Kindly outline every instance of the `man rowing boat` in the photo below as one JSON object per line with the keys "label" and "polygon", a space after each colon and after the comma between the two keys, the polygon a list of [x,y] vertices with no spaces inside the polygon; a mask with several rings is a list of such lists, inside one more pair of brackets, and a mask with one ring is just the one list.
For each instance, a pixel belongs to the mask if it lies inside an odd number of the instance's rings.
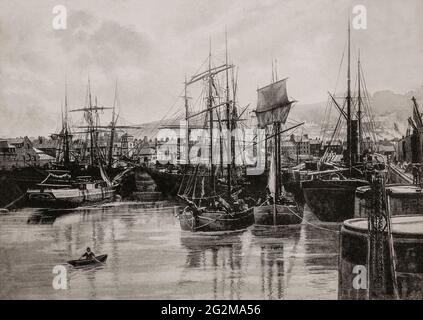
{"label": "man rowing boat", "polygon": [[94,252],[91,251],[90,247],[87,247],[86,252],[81,256],[79,260],[83,259],[84,257],[87,260],[95,260],[95,261],[100,263],[100,262],[95,256]]}

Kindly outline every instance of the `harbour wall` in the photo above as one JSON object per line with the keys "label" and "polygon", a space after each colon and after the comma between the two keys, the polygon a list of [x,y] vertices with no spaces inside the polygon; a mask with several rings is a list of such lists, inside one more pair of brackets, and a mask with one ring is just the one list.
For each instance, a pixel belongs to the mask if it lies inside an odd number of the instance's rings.
{"label": "harbour wall", "polygon": [[0,170],[0,208],[5,208],[9,209],[18,207],[22,205],[24,201],[24,196],[28,188],[33,188],[44,179],[48,174],[46,171],[37,167],[26,167],[24,168],[16,168],[9,170]]}
{"label": "harbour wall", "polygon": [[20,188],[16,182],[7,175],[5,174],[0,174],[0,208],[4,208],[8,207],[9,203],[13,205],[13,201],[21,197],[24,193]]}

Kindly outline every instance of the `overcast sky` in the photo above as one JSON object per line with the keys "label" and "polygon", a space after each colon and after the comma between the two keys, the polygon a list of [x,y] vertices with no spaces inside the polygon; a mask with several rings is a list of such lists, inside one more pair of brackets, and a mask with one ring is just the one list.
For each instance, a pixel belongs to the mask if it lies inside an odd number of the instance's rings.
{"label": "overcast sky", "polygon": [[[93,90],[101,105],[112,105],[114,84],[118,79],[123,117],[134,124],[162,118],[181,93],[185,74],[190,75],[195,72],[207,56],[211,36],[213,54],[223,59],[225,25],[228,31],[230,58],[239,68],[239,104],[256,104],[256,87],[269,83],[271,76],[271,58],[278,58],[278,72],[280,77],[289,77],[288,93],[303,104],[326,100],[326,91],[334,89],[340,61],[346,40],[347,18],[355,4],[364,4],[367,8],[367,30],[352,30],[354,56],[360,47],[368,87],[371,92],[386,89],[401,93],[414,89],[423,84],[423,0],[373,0],[369,1],[301,0],[153,0],[52,0],[29,1],[25,0],[0,0],[0,136],[45,135],[53,132],[59,127],[60,105],[63,100],[65,73],[68,80],[69,102],[72,107],[83,106],[88,74],[91,78]],[[66,31],[52,29],[53,7],[59,4],[66,5],[68,15]]]}

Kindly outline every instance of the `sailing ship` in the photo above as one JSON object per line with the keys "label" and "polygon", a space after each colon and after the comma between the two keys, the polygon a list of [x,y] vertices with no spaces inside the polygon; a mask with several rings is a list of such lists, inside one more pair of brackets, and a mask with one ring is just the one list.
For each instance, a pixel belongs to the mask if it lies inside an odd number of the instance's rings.
{"label": "sailing ship", "polygon": [[[309,173],[310,180],[302,181],[301,185],[306,203],[311,210],[321,221],[330,222],[341,222],[354,216],[354,210],[355,192],[358,187],[365,186],[369,184],[365,178],[367,169],[371,170],[370,165],[384,165],[380,161],[370,154],[371,150],[359,150],[363,146],[362,141],[363,128],[362,123],[363,116],[362,114],[363,100],[361,93],[361,87],[363,79],[361,73],[360,57],[358,60],[358,95],[356,103],[357,109],[355,117],[353,111],[354,106],[351,91],[351,72],[350,68],[351,42],[351,33],[350,26],[348,26],[348,40],[347,91],[345,99],[346,111],[338,103],[334,97],[329,92],[330,98],[340,112],[338,121],[334,134],[340,126],[339,125],[342,118],[346,119],[347,133],[347,148],[343,155],[343,163],[331,163],[329,168],[322,169]],[[330,152],[328,147],[318,166],[322,167]],[[364,152],[368,153],[364,157]]]}
{"label": "sailing ship", "polygon": [[[186,136],[178,140],[179,142],[178,149],[182,149],[184,146],[180,145],[183,138],[185,141],[185,164],[161,165],[156,164],[154,167],[148,167],[144,169],[154,180],[163,196],[168,197],[178,197],[178,191],[185,175],[190,174],[189,149],[189,141],[190,131],[196,127],[195,125],[188,126],[189,108],[189,98],[187,94],[187,89],[189,85],[186,78],[185,80],[184,85],[184,106],[186,126]],[[161,127],[165,129],[180,129],[179,124],[177,125],[170,124]],[[198,126],[197,129],[203,129],[205,126]],[[184,152],[182,150],[181,155],[183,156]]]}
{"label": "sailing ship", "polygon": [[[225,123],[228,132],[232,133],[237,121],[235,85],[230,91],[229,78],[229,71],[235,67],[228,63],[227,40],[226,41],[226,55],[225,64],[218,66],[212,65],[211,44],[208,60],[208,69],[191,77],[185,85],[191,85],[200,81],[204,81],[207,94],[205,107],[199,112],[190,115],[187,108],[186,117],[188,127],[186,141],[187,160],[190,151],[189,144],[189,120],[203,114],[207,115],[205,126],[208,130],[208,164],[204,165],[198,163],[195,167],[193,174],[184,176],[187,183],[181,183],[178,193],[178,197],[188,204],[179,214],[180,225],[182,230],[196,232],[200,231],[205,232],[242,230],[252,225],[254,221],[252,205],[240,196],[242,189],[237,183],[237,177],[238,171],[235,165],[234,145],[235,141],[232,135],[224,141],[221,134],[216,142],[214,130],[224,128]],[[218,76],[224,73],[226,85],[224,89],[220,87]],[[224,143],[227,147],[227,165],[223,161]],[[223,107],[225,111],[221,112]]]}
{"label": "sailing ship", "polygon": [[112,200],[115,194],[115,188],[109,181],[101,180],[93,180],[93,178],[89,176],[79,177],[72,179],[68,173],[64,173],[61,175],[50,173],[48,177],[45,180],[38,184],[38,188],[29,188],[26,193],[29,203],[33,205],[51,208],[71,208],[80,206],[87,203],[94,203]]}
{"label": "sailing ship", "polygon": [[[81,166],[75,154],[71,155],[71,149],[70,147],[73,134],[71,132],[68,119],[68,109],[67,86],[65,84],[65,102],[64,115],[62,111],[62,128],[60,132],[57,136],[59,139],[59,148],[57,154],[56,162],[54,165],[55,169],[48,171],[48,175],[42,182],[38,183],[36,188],[29,188],[25,194],[29,204],[33,205],[62,208],[71,207],[76,207],[87,202],[96,202],[114,199],[115,191],[115,187],[108,176],[103,166],[100,153],[97,142],[98,134],[98,123],[99,119],[98,110],[103,110],[107,108],[92,105],[90,82],[88,79],[88,106],[78,109],[71,110],[71,112],[76,112],[80,111],[84,112],[84,117],[87,122],[88,126],[83,127],[89,130],[82,132],[90,135],[90,161],[88,167]],[[92,171],[93,175],[86,175]]]}
{"label": "sailing ship", "polygon": [[256,225],[285,225],[302,223],[303,208],[295,201],[293,196],[287,194],[283,187],[281,169],[281,141],[282,127],[286,122],[289,113],[294,102],[288,99],[286,86],[287,78],[275,82],[274,81],[269,85],[258,90],[258,95],[257,108],[255,112],[257,117],[258,127],[267,130],[270,125],[272,129],[271,135],[265,140],[273,138],[272,153],[270,169],[268,174],[267,199],[258,206],[254,207],[254,219]]}
{"label": "sailing ship", "polygon": [[[89,85],[88,97],[89,107],[72,110],[73,112],[84,111],[84,118],[86,122],[85,126],[77,127],[86,131],[79,132],[89,135],[85,141],[89,141],[89,147],[85,143],[81,156],[82,161],[87,162],[87,148],[89,150],[87,167],[96,168],[99,173],[100,162],[109,176],[114,177],[123,171],[129,166],[134,166],[135,163],[131,156],[134,150],[130,149],[126,142],[127,148],[124,153],[117,155],[114,154],[115,142],[119,131],[124,132],[123,130],[135,130],[145,128],[141,125],[117,125],[120,115],[115,109],[120,105],[118,90],[118,85],[116,80],[113,107],[98,106],[97,97],[95,100],[95,105],[92,105],[91,94]],[[101,125],[98,111],[112,110],[112,117],[110,124]],[[104,133],[107,139],[107,146],[106,150],[100,150],[98,143],[100,133]],[[128,135],[125,131],[124,135]]]}

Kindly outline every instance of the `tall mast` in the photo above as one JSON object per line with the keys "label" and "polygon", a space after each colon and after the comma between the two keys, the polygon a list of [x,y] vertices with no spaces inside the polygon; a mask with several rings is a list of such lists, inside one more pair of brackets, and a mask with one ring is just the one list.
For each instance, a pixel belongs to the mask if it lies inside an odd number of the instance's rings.
{"label": "tall mast", "polygon": [[64,137],[64,164],[67,168],[70,162],[69,150],[69,146],[68,119],[68,109],[67,90],[67,79],[65,76],[65,96],[64,125],[63,129],[64,129],[63,133]]}
{"label": "tall mast", "polygon": [[[226,102],[227,100],[226,108],[227,128],[228,132],[227,137],[228,137],[227,141],[228,149],[228,158],[230,157],[230,159],[228,159],[227,171],[228,194],[229,199],[231,196],[231,191],[232,187],[231,174],[232,156],[231,152],[232,146],[232,137],[231,130],[232,132],[231,123],[231,111],[230,104],[229,99],[230,101],[229,84],[229,71],[230,70],[226,69]],[[228,53],[227,36],[227,32],[225,29],[225,61],[227,67],[228,65]]]}
{"label": "tall mast", "polygon": [[350,19],[348,19],[348,59],[347,80],[347,98],[346,96],[347,102],[347,163],[351,168],[352,162],[352,145],[351,140],[352,136],[351,131],[351,84],[350,63],[350,32],[351,34],[350,25]]}
{"label": "tall mast", "polygon": [[358,153],[359,154],[361,153],[362,143],[362,116],[361,103],[362,105],[361,96],[361,69],[360,56],[360,52],[359,50],[358,57],[358,110],[357,114],[358,118],[359,134]]}
{"label": "tall mast", "polygon": [[[237,116],[236,104],[237,80],[235,74],[234,68],[232,68],[231,71],[232,92],[233,103],[231,113],[232,113],[231,124],[231,131],[237,128],[237,124],[235,120]],[[232,136],[232,131],[231,134],[231,146],[230,150],[231,156],[231,161],[230,161],[233,166],[235,166],[235,136]]]}
{"label": "tall mast", "polygon": [[64,150],[64,142],[63,137],[64,139],[64,116],[63,105],[63,101],[61,101],[61,114],[62,128],[59,137],[59,138],[63,139],[60,142],[56,151],[56,161],[58,164],[61,160],[61,153],[63,148]]}
{"label": "tall mast", "polygon": [[95,96],[95,100],[94,111],[95,115],[94,130],[93,128],[94,134],[94,147],[95,161],[97,165],[100,164],[100,153],[98,147],[98,141],[99,133],[98,128],[100,124],[100,122],[98,110],[98,103],[97,96]]}
{"label": "tall mast", "polygon": [[187,78],[185,75],[184,90],[184,96],[185,108],[186,128],[186,158],[187,164],[190,164],[189,153],[189,135],[190,137],[189,128],[189,108],[187,92]]}
{"label": "tall mast", "polygon": [[[280,176],[280,134],[279,134],[281,126],[280,122],[275,122],[273,126],[274,128],[274,159],[276,171],[275,174],[275,180],[276,184],[275,189],[275,196],[274,203],[276,203],[276,199],[277,197],[280,193],[280,183],[281,185]],[[276,64],[276,59],[272,60],[272,65],[273,82],[274,82],[278,81],[277,75]]]}
{"label": "tall mast", "polygon": [[114,138],[115,132],[116,118],[115,109],[118,102],[118,93],[117,82],[116,80],[115,87],[115,93],[113,106],[112,113],[112,118],[110,136],[110,142],[108,154],[108,168],[110,169],[112,168],[113,158],[113,152]]}
{"label": "tall mast", "polygon": [[88,85],[89,105],[89,111],[88,124],[90,135],[90,165],[93,165],[94,163],[94,140],[93,142],[94,136],[93,118],[92,109],[92,99],[91,94],[90,79],[88,76]]}
{"label": "tall mast", "polygon": [[211,190],[214,195],[215,192],[215,179],[214,175],[215,175],[214,169],[213,158],[213,110],[212,105],[213,103],[212,84],[211,61],[211,39],[210,37],[209,59],[209,77],[208,82],[209,80],[208,97],[209,121],[210,139],[210,184]]}

